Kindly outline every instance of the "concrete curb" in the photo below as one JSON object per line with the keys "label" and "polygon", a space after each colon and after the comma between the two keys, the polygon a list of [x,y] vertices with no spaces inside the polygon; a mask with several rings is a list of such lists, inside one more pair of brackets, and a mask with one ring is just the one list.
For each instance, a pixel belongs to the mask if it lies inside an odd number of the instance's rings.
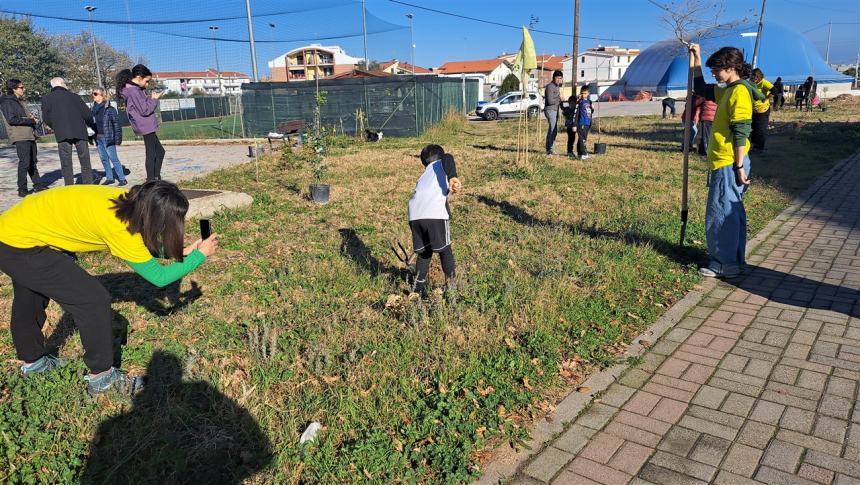
{"label": "concrete curb", "polygon": [[[585,395],[573,389],[545,419],[538,421],[533,428],[526,444],[530,449],[524,448],[518,451],[509,447],[498,452],[497,456],[486,467],[481,478],[473,483],[480,485],[494,485],[515,477],[519,469],[550,444],[552,440],[561,433],[613,383],[620,378],[622,374],[631,367],[627,364],[619,364],[593,374],[581,386],[590,388],[591,392]],[[633,339],[632,343],[622,355],[624,359],[641,356],[660,338],[701,301],[717,284],[716,279],[707,279],[700,285],[689,292],[643,333]],[[746,254],[750,255],[794,214],[799,211],[826,183],[856,157],[860,154],[860,150],[838,163],[793,200],[779,215],[768,223],[747,245]]]}

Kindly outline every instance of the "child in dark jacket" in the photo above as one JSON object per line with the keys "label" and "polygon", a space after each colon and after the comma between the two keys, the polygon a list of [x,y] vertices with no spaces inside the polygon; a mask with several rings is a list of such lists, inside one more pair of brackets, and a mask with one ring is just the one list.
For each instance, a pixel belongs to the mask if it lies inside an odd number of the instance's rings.
{"label": "child in dark jacket", "polygon": [[580,95],[577,101],[576,108],[574,116],[576,125],[575,130],[578,134],[577,147],[577,154],[582,161],[588,159],[587,145],[587,139],[592,123],[592,118],[594,110],[592,103],[589,98],[589,90],[588,86],[582,86],[580,90]]}
{"label": "child in dark jacket", "polygon": [[567,106],[562,109],[565,120],[565,125],[567,136],[567,148],[566,153],[569,158],[573,158],[574,156],[573,148],[575,140],[576,123],[576,119],[575,119],[577,99],[575,96],[570,96],[567,101]]}
{"label": "child in dark jacket", "polygon": [[421,152],[420,157],[425,169],[418,181],[413,195],[408,204],[408,215],[413,243],[413,251],[418,255],[416,280],[414,291],[422,295],[426,293],[428,274],[433,253],[439,253],[443,271],[447,281],[451,282],[455,272],[455,262],[452,249],[449,223],[450,215],[447,199],[450,192],[457,193],[461,187],[453,157],[445,152],[441,146],[432,144],[426,146]]}
{"label": "child in dark jacket", "polygon": [[97,88],[92,91],[93,101],[92,111],[96,124],[96,131],[95,138],[97,147],[105,172],[105,180],[102,185],[111,185],[115,182],[115,178],[119,180],[118,186],[127,185],[123,167],[118,157],[117,148],[122,142],[122,129],[116,109],[111,106],[104,90]]}

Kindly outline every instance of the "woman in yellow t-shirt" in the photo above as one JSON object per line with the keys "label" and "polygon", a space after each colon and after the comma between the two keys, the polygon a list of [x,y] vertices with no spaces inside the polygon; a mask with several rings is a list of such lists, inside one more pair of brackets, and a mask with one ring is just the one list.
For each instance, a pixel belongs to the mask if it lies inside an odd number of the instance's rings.
{"label": "woman in yellow t-shirt", "polygon": [[723,47],[710,56],[706,63],[715,79],[726,87],[705,83],[702,73],[700,47],[695,43],[691,46],[695,93],[718,104],[708,144],[707,156],[711,169],[705,221],[709,260],[707,265],[699,270],[702,275],[708,277],[737,277],[745,263],[745,249],[747,224],[743,195],[749,183],[750,162],[748,156],[753,107],[754,91],[757,97],[764,97],[746,79],[751,73],[752,67],[745,62],[741,51],[733,47]]}
{"label": "woman in yellow t-shirt", "polygon": [[[89,394],[96,395],[111,390],[127,393],[135,392],[142,384],[140,379],[131,378],[113,364],[111,296],[99,281],[76,264],[75,252],[107,251],[123,260],[136,272],[152,284],[161,287],[178,280],[201,264],[218,249],[217,234],[184,248],[184,221],[189,202],[175,184],[162,181],[150,181],[127,190],[107,186],[77,185],[56,188],[27,197],[0,216],[0,270],[11,278],[13,286],[11,333],[18,357],[25,363],[20,367],[25,376],[50,370],[62,363],[46,350],[42,328],[46,319],[45,307],[52,299],[74,318],[85,351],[84,360],[91,372],[86,377]],[[161,265],[155,256],[175,259],[173,264]]]}
{"label": "woman in yellow t-shirt", "polygon": [[757,152],[764,151],[768,132],[769,117],[771,112],[771,101],[773,97],[772,91],[774,86],[771,82],[764,78],[763,70],[756,68],[752,72],[750,79],[756,86],[767,98],[761,101],[755,101],[753,105],[752,128],[750,139],[752,145],[751,152]]}

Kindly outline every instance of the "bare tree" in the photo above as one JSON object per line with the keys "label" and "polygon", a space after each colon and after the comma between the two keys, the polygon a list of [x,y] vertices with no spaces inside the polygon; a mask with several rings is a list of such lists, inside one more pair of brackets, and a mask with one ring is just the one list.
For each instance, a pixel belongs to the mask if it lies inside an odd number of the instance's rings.
{"label": "bare tree", "polygon": [[[98,80],[91,33],[84,31],[77,35],[68,34],[58,35],[53,38],[53,44],[59,51],[64,64],[65,78],[70,90],[74,92],[82,92],[97,86]],[[125,68],[130,68],[133,64],[131,57],[125,52],[117,50],[96,37],[101,77],[106,88],[110,90],[114,90],[115,77],[118,71]]]}
{"label": "bare tree", "polygon": [[654,0],[648,0],[664,12],[660,19],[680,42],[686,45],[694,36],[698,37],[706,34],[706,31],[720,27],[720,20],[726,9],[726,0],[684,0],[661,2]]}

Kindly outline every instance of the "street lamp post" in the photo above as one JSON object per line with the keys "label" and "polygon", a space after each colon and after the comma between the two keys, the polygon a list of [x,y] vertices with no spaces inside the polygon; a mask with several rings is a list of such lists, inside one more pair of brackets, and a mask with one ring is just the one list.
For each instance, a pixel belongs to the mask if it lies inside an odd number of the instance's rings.
{"label": "street lamp post", "polygon": [[215,57],[216,65],[216,70],[219,88],[219,95],[224,96],[224,91],[222,81],[219,61],[217,47],[217,41],[215,37],[215,32],[220,28],[217,26],[208,26],[212,36]]}
{"label": "street lamp post", "polygon": [[93,45],[95,64],[95,68],[97,76],[98,87],[104,88],[100,69],[99,60],[96,41],[94,34],[94,29],[92,21],[92,13],[95,11],[97,7],[89,5],[91,6],[85,6],[85,10],[88,12],[89,20],[91,31],[91,36]]}

